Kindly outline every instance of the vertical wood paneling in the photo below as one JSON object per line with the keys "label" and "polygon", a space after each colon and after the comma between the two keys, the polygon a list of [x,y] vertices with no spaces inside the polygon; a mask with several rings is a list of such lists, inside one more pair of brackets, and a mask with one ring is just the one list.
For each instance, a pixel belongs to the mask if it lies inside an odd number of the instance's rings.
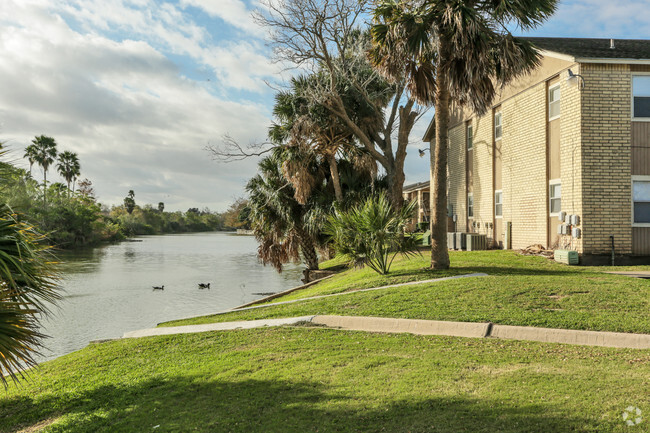
{"label": "vertical wood paneling", "polygon": [[632,254],[639,255],[650,255],[650,227],[633,227],[632,246]]}
{"label": "vertical wood paneling", "polygon": [[632,171],[632,175],[650,175],[650,122],[632,122],[632,137],[631,142],[632,150],[631,155]]}

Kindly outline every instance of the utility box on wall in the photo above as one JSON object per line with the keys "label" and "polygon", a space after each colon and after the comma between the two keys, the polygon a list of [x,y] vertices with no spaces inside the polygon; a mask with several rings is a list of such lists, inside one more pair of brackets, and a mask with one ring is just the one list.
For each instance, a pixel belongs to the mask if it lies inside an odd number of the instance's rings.
{"label": "utility box on wall", "polygon": [[577,251],[569,250],[554,250],[554,259],[556,262],[563,263],[569,265],[579,265],[579,256]]}

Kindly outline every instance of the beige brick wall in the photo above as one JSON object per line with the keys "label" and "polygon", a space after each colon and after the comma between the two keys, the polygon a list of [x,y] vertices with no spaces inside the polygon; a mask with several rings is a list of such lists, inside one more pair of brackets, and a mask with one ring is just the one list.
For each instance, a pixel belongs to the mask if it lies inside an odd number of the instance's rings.
{"label": "beige brick wall", "polygon": [[609,253],[611,244],[610,235],[615,237],[616,249],[618,253],[629,254],[632,250],[631,211],[631,119],[631,78],[629,65],[583,64],[581,70],[586,84],[582,94],[582,156],[581,154],[583,208],[582,215],[583,239],[583,252],[589,254]]}
{"label": "beige brick wall", "polygon": [[[578,215],[582,218],[583,211],[582,204],[582,181],[581,170],[582,164],[581,137],[581,100],[582,92],[578,86],[569,84],[566,80],[566,72],[560,77],[561,93],[561,114],[560,139],[562,194],[562,210],[570,215]],[[574,250],[582,253],[583,238],[576,239],[569,236],[560,236],[560,248]],[[581,74],[581,69],[577,65],[571,68],[574,73]],[[582,224],[578,227],[583,228]]]}
{"label": "beige brick wall", "polygon": [[542,82],[510,99],[503,102],[503,135],[502,152],[504,213],[503,218],[504,224],[508,221],[512,222],[512,246],[515,250],[534,244],[547,245],[547,191],[546,156],[546,84]]}
{"label": "beige brick wall", "polygon": [[450,143],[448,165],[449,184],[448,193],[448,204],[453,206],[453,210],[457,217],[456,226],[456,231],[466,231],[466,148],[466,128],[464,123],[454,128],[450,129],[449,133]]}
{"label": "beige brick wall", "polygon": [[493,162],[492,158],[493,136],[493,114],[491,110],[485,116],[472,118],[472,122],[474,134],[473,167],[473,181],[474,213],[473,223],[476,223],[476,227],[470,227],[469,231],[482,234],[486,234],[491,241],[493,237],[493,230],[487,227],[487,223],[493,223],[493,208],[494,204],[493,193]]}
{"label": "beige brick wall", "polygon": [[[562,211],[581,216],[582,239],[561,236],[559,246],[587,254],[601,254],[610,252],[610,235],[614,236],[618,253],[629,254],[632,250],[631,209],[631,174],[630,65],[572,64],[571,69],[585,78],[585,89],[570,85],[566,80],[566,70],[560,71],[561,99],[560,148],[561,157]],[[547,114],[546,82],[531,83],[529,87],[501,101],[503,132],[501,147],[502,157],[503,223],[512,222],[512,248],[522,248],[535,243],[548,245]],[[493,157],[492,153],[493,115],[491,110],[485,116],[472,118],[475,136],[473,158],[474,221],[481,224],[476,232],[493,235],[486,223],[493,223]],[[465,187],[465,124],[456,124],[450,131],[450,201],[457,212],[460,231],[466,218]]]}

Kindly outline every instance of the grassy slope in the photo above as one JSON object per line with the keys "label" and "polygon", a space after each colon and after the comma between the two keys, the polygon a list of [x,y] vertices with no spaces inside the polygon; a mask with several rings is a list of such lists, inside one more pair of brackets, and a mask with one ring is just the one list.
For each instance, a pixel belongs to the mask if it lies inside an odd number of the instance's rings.
{"label": "grassy slope", "polygon": [[311,327],[245,330],[125,340],[93,346],[42,365],[22,387],[11,386],[0,398],[0,431],[8,432],[45,421],[47,432],[310,432],[386,431],[391,432],[621,432],[644,431],[624,425],[620,414],[630,404],[650,413],[650,351],[618,350],[520,342],[344,332]]}
{"label": "grassy slope", "polygon": [[[502,324],[628,332],[650,333],[650,281],[603,273],[607,268],[565,266],[541,257],[525,257],[509,251],[482,251],[478,252],[451,252],[452,267],[448,272],[432,271],[426,268],[429,261],[428,253],[417,259],[396,261],[389,276],[381,276],[368,269],[349,270],[314,286],[271,301],[275,302],[395,283],[479,272],[488,273],[488,277],[454,280],[373,292],[359,293],[226,314],[202,317],[166,323],[162,326],[168,326],[315,314],[336,314],[482,322],[489,321]],[[633,268],[650,270],[650,266]]]}

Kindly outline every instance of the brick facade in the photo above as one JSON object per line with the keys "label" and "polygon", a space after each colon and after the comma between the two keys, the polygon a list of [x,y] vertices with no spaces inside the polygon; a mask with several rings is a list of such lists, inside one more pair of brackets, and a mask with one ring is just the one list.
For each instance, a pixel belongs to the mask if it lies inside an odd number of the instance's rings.
{"label": "brick facade", "polygon": [[[493,107],[502,113],[503,134],[500,145],[502,170],[501,177],[503,196],[503,223],[512,222],[512,248],[519,249],[533,244],[577,250],[582,254],[608,254],[611,250],[610,236],[614,236],[617,254],[632,254],[633,234],[631,223],[631,69],[629,64],[578,63],[567,60],[542,63],[543,72],[523,79],[505,88]],[[468,113],[458,116],[450,127],[449,188],[448,199],[456,215],[458,231],[477,232],[491,237],[495,234],[490,227],[494,222],[494,110],[490,110],[481,117]],[[548,82],[553,79],[560,84],[560,137],[561,209],[568,214],[580,216],[581,237],[560,236],[557,245],[549,245],[559,238],[549,212]],[[472,185],[474,204],[474,219],[465,227],[467,216],[466,121],[473,124]],[[567,68],[584,77],[584,89],[567,81]]]}

